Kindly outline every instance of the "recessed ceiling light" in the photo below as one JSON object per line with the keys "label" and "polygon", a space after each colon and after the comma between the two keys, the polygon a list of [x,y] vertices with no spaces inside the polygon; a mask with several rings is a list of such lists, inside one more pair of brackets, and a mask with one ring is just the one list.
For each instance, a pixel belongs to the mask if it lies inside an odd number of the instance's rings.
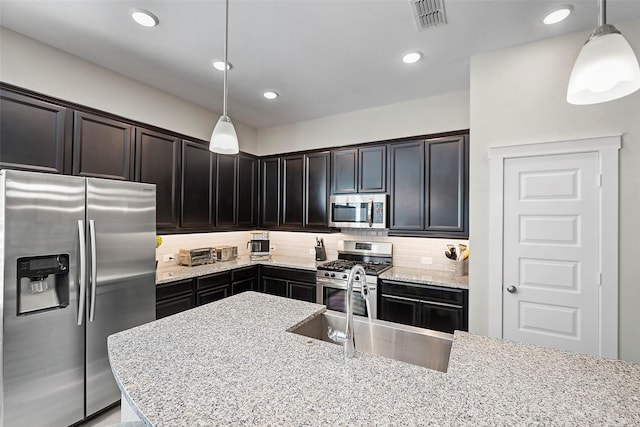
{"label": "recessed ceiling light", "polygon": [[409,64],[415,63],[416,62],[420,60],[422,55],[420,52],[412,52],[405,54],[402,59],[404,63]]}
{"label": "recessed ceiling light", "polygon": [[159,21],[157,17],[149,11],[141,9],[136,9],[131,11],[131,16],[134,20],[136,22],[140,25],[146,27],[153,27],[158,25]]}
{"label": "recessed ceiling light", "polygon": [[[213,67],[220,71],[224,71],[224,61],[213,61]],[[229,70],[233,67],[231,63],[229,61],[227,64],[227,70]]]}
{"label": "recessed ceiling light", "polygon": [[267,91],[262,95],[267,99],[272,100],[277,98],[279,96],[278,93],[277,93],[273,91]]}
{"label": "recessed ceiling light", "polygon": [[555,24],[561,22],[569,16],[573,9],[573,5],[562,5],[546,13],[543,19],[543,24],[550,25]]}

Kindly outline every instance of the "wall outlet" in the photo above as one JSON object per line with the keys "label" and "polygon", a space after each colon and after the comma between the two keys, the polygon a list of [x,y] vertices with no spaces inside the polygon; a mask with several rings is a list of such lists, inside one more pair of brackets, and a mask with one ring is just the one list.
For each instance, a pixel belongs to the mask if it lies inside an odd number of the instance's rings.
{"label": "wall outlet", "polygon": [[421,257],[421,263],[423,264],[432,265],[433,263],[433,258],[431,257]]}
{"label": "wall outlet", "polygon": [[174,255],[172,254],[166,254],[162,256],[162,262],[167,262],[171,261],[174,257]]}

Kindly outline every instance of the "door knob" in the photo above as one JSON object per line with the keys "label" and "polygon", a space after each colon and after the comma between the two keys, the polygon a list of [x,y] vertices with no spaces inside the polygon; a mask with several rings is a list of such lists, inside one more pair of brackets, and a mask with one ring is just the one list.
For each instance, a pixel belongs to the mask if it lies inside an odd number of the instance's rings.
{"label": "door knob", "polygon": [[506,290],[510,293],[516,293],[517,289],[515,286],[512,285],[508,287],[507,288]]}

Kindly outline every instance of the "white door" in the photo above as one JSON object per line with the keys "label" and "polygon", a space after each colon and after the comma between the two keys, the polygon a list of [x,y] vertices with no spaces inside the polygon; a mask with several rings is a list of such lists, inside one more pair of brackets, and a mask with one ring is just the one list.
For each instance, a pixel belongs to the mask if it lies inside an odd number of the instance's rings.
{"label": "white door", "polygon": [[503,308],[503,338],[511,340],[595,355],[599,355],[600,259],[600,173],[598,152],[538,156],[504,159],[504,185]]}

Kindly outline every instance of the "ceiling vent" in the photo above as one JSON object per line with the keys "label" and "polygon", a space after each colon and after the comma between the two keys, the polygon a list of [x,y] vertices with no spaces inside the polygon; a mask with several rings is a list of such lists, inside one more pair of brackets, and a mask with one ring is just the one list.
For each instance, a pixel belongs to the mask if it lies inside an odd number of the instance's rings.
{"label": "ceiling vent", "polygon": [[422,31],[434,27],[446,24],[446,19],[444,7],[444,0],[410,0],[419,31]]}

